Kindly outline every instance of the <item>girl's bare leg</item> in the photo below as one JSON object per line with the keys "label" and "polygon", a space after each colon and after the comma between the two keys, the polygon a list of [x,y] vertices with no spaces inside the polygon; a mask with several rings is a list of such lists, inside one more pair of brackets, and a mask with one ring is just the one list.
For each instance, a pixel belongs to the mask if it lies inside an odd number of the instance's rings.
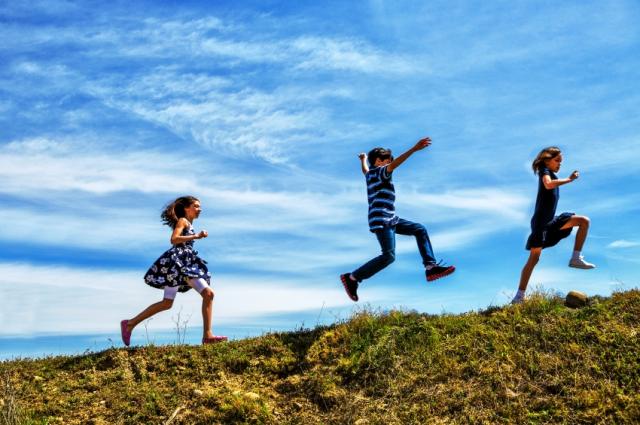
{"label": "girl's bare leg", "polygon": [[522,270],[521,275],[519,287],[518,289],[525,292],[534,267],[537,265],[541,254],[542,248],[530,248],[530,255]]}
{"label": "girl's bare leg", "polygon": [[213,305],[214,293],[211,288],[206,288],[200,293],[203,299],[202,304],[203,328],[203,339],[213,338],[212,327],[212,317]]}
{"label": "girl's bare leg", "polygon": [[164,298],[162,301],[153,304],[149,306],[144,310],[136,316],[128,321],[127,326],[127,330],[130,332],[141,322],[158,313],[167,310],[171,308],[173,304],[173,300]]}

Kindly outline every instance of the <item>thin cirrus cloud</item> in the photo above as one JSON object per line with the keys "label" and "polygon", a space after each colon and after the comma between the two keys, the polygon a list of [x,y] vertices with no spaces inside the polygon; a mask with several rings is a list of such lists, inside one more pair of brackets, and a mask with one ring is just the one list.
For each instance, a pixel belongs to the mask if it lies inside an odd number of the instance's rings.
{"label": "thin cirrus cloud", "polygon": [[[308,70],[312,69],[343,70],[368,73],[402,74],[414,72],[418,69],[407,58],[374,47],[362,39],[350,37],[308,36],[287,36],[276,32],[253,39],[245,40],[249,28],[232,22],[228,24],[217,18],[175,20],[162,22],[157,19],[148,18],[143,20],[133,19],[107,23],[93,22],[92,26],[87,28],[45,27],[33,27],[31,32],[25,35],[19,27],[8,26],[3,32],[10,42],[8,47],[17,50],[29,50],[36,46],[73,44],[87,48],[85,55],[90,59],[109,58],[115,60],[119,57],[200,60],[223,59],[222,64],[234,68],[241,64],[252,64],[259,63],[281,65],[289,69]],[[19,31],[21,37],[15,37]]]}
{"label": "thin cirrus cloud", "polygon": [[164,191],[169,193],[183,190],[191,184],[191,180],[183,173],[167,173],[164,164],[172,164],[177,168],[188,169],[189,159],[148,151],[132,151],[115,156],[111,149],[95,149],[85,140],[61,140],[45,138],[35,138],[14,141],[0,147],[2,158],[2,168],[0,172],[0,179],[3,183],[3,192],[34,197],[56,197],[51,191],[82,191],[88,193],[97,194],[128,190],[147,192]]}
{"label": "thin cirrus cloud", "polygon": [[[287,150],[294,144],[308,144],[310,140],[325,142],[334,138],[344,138],[346,133],[353,137],[366,131],[366,126],[343,124],[335,130],[322,130],[333,127],[332,120],[324,103],[329,98],[350,98],[350,91],[339,89],[332,91],[325,88],[314,93],[295,87],[269,92],[256,88],[241,88],[229,78],[206,74],[180,73],[174,67],[159,67],[136,80],[131,80],[123,75],[88,81],[81,73],[64,66],[59,66],[49,69],[37,63],[23,62],[15,66],[16,72],[41,78],[46,75],[57,80],[56,86],[48,89],[60,92],[69,90],[100,100],[106,107],[122,111],[146,122],[160,125],[182,138],[194,140],[204,146],[214,150],[219,149],[234,155],[249,153],[277,164],[288,162]],[[39,114],[46,115],[48,111],[44,108]]]}
{"label": "thin cirrus cloud", "polygon": [[[349,184],[338,180],[335,184],[344,188],[340,191],[323,193],[304,191],[273,191],[258,189],[237,189],[243,185],[242,178],[225,176],[224,170],[211,177],[215,182],[215,189],[205,177],[173,171],[161,165],[172,163],[175,169],[204,168],[197,159],[177,159],[169,154],[131,151],[114,157],[104,148],[92,149],[86,145],[81,150],[71,141],[58,142],[48,139],[29,139],[4,145],[0,152],[6,162],[0,173],[4,192],[16,196],[50,201],[52,206],[61,205],[59,209],[37,210],[24,210],[20,213],[30,225],[30,237],[43,243],[63,242],[67,244],[87,246],[99,241],[100,246],[141,246],[158,238],[146,236],[152,234],[146,211],[129,210],[99,202],[96,209],[90,205],[75,211],[67,210],[66,196],[73,203],[83,191],[88,196],[101,196],[122,192],[137,192],[168,196],[173,193],[195,193],[203,200],[204,208],[212,210],[211,216],[223,215],[215,220],[219,234],[274,231],[322,240],[324,234],[317,234],[316,229],[353,223],[364,228],[364,218],[360,220],[362,189],[344,190]],[[415,193],[403,201],[408,208],[434,204],[439,206],[437,213],[428,215],[430,223],[463,218],[471,227],[462,232],[465,236],[459,238],[460,231],[447,233],[443,245],[452,248],[475,239],[469,233],[480,236],[505,227],[506,221],[494,227],[476,225],[477,232],[471,230],[477,223],[498,213],[512,221],[522,215],[520,209],[526,201],[512,194],[491,189],[480,189],[440,194]],[[20,238],[26,230],[8,229],[3,238]],[[0,210],[0,215],[8,219],[15,214],[15,207]],[[74,231],[69,233],[65,217],[74,216]],[[493,203],[482,203],[480,199],[493,199]],[[205,214],[201,224],[206,225],[209,219]],[[333,237],[329,236],[320,246],[324,246]],[[83,238],[73,237],[78,232],[83,233]],[[48,164],[44,170],[37,164]],[[94,226],[97,219],[101,226]],[[319,255],[329,257],[328,252]]]}
{"label": "thin cirrus cloud", "polygon": [[491,216],[501,217],[502,223],[506,220],[513,222],[519,222],[526,221],[530,199],[519,192],[508,188],[502,189],[491,187],[481,187],[472,189],[448,190],[443,193],[428,194],[416,192],[406,195],[402,200],[403,204],[417,208],[423,208],[427,205],[435,211],[439,210],[444,211],[456,210]]}
{"label": "thin cirrus cloud", "polygon": [[[113,332],[121,318],[134,315],[145,306],[145,299],[149,303],[161,297],[162,292],[144,284],[140,273],[98,269],[41,266],[25,263],[0,263],[0,271],[3,277],[3,283],[0,287],[0,321],[14,325],[0,329],[0,336],[33,335],[51,333]],[[296,285],[294,280],[254,276],[243,278],[217,273],[215,277],[216,299],[216,324],[241,323],[251,318],[276,313],[300,312],[325,308],[343,308],[349,306],[350,301],[343,296],[342,289],[337,287],[327,288],[319,282],[307,282],[305,286]],[[156,328],[173,328],[177,312],[192,317],[192,326],[199,326],[201,301],[196,293],[192,291],[178,298],[172,310],[166,314],[156,316],[150,326]],[[390,297],[390,291],[377,289],[368,292],[369,299],[380,300]],[[28,274],[30,285],[25,285],[24,278]]]}
{"label": "thin cirrus cloud", "polygon": [[[309,89],[308,85],[285,84],[275,90],[267,91],[257,85],[251,71],[231,72],[236,66],[217,61],[212,70],[193,72],[185,70],[183,61],[202,60],[202,55],[209,55],[203,66],[208,68],[207,61],[230,56],[250,66],[255,63],[280,64],[287,69],[323,69],[383,73],[409,69],[404,60],[396,58],[359,40],[302,36],[291,40],[281,39],[279,34],[273,34],[274,40],[233,41],[233,37],[243,37],[232,25],[228,29],[218,18],[160,22],[154,19],[144,20],[140,29],[137,20],[135,31],[123,31],[99,26],[80,30],[69,28],[35,28],[28,34],[39,47],[72,45],[81,48],[78,54],[55,61],[48,59],[13,63],[11,77],[29,87],[28,81],[34,78],[49,91],[74,93],[98,99],[106,106],[165,127],[180,137],[194,140],[210,149],[221,149],[233,155],[250,153],[275,164],[288,163],[287,147],[311,140],[326,141],[349,134],[352,138],[367,128],[346,123],[336,126],[325,105],[327,98],[337,98],[350,95],[344,87]],[[132,55],[138,58],[156,54],[162,55],[157,63],[142,67],[131,66],[115,71],[103,72],[104,67]],[[16,53],[31,47],[13,46]],[[181,59],[183,66],[175,66],[176,59]],[[224,39],[211,31],[226,34]],[[131,79],[130,72],[137,75]]]}
{"label": "thin cirrus cloud", "polygon": [[[212,176],[186,175],[173,169],[204,169],[207,165],[198,158],[178,159],[166,153],[129,150],[111,156],[108,149],[68,140],[60,142],[49,139],[29,139],[10,143],[1,152],[7,163],[0,175],[5,193],[50,203],[47,209],[16,206],[0,209],[2,222],[10,222],[17,213],[28,227],[9,227],[1,237],[6,241],[26,239],[35,244],[108,250],[125,253],[132,249],[151,257],[150,247],[160,252],[166,244],[167,235],[157,221],[157,209],[174,193],[194,193],[202,200],[205,212],[195,226],[210,230],[211,239],[198,244],[205,258],[214,258],[218,267],[237,269],[239,274],[260,272],[303,275],[309,273],[331,279],[334,267],[352,267],[375,253],[370,233],[366,229],[366,212],[362,207],[363,192],[361,187],[351,189],[348,181],[337,179],[333,182],[340,191],[311,192],[303,186],[298,192],[294,184],[288,191],[275,191],[256,188],[238,189],[246,184],[241,176],[229,177],[222,169]],[[439,252],[449,252],[474,244],[487,237],[519,224],[516,219],[523,200],[512,193],[486,188],[441,194],[425,194],[417,192],[402,201],[406,210],[416,209],[416,219],[420,220],[425,205],[429,205],[426,216],[432,240]],[[110,197],[125,192],[146,194],[158,200],[154,208],[133,199],[130,208],[122,208],[120,201],[114,206]],[[415,242],[400,239],[397,253],[403,254],[415,251]],[[479,201],[486,198],[494,200],[491,205]],[[45,169],[37,170],[37,164],[49,164]],[[500,222],[494,220],[495,213],[504,217]],[[462,223],[451,229],[450,222]],[[432,229],[431,223],[445,227]],[[277,252],[278,256],[264,255],[269,252]],[[503,204],[501,209],[487,206]],[[175,168],[163,167],[170,162]]]}
{"label": "thin cirrus cloud", "polygon": [[619,249],[631,248],[640,247],[640,242],[636,241],[621,240],[617,240],[612,242],[607,245],[608,248]]}

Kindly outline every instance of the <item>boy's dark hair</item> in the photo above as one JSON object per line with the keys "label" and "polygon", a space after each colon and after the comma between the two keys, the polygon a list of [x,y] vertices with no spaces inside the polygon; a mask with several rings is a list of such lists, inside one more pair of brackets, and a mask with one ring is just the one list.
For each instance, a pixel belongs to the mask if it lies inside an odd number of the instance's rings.
{"label": "boy's dark hair", "polygon": [[390,158],[393,159],[392,151],[388,149],[380,147],[378,147],[371,150],[367,155],[368,162],[370,167],[373,167],[377,159],[382,159],[382,160]]}

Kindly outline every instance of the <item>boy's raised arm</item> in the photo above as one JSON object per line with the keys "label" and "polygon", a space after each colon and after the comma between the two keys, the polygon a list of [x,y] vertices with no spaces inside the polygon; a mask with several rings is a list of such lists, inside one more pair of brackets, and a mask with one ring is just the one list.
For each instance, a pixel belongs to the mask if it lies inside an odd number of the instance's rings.
{"label": "boy's raised arm", "polygon": [[419,140],[415,145],[395,159],[387,166],[387,172],[390,173],[392,172],[414,153],[427,147],[431,144],[431,140],[428,136],[424,138]]}
{"label": "boy's raised arm", "polygon": [[367,162],[367,155],[364,153],[360,153],[358,156],[361,162],[361,169],[363,174],[366,174],[369,170],[369,168]]}

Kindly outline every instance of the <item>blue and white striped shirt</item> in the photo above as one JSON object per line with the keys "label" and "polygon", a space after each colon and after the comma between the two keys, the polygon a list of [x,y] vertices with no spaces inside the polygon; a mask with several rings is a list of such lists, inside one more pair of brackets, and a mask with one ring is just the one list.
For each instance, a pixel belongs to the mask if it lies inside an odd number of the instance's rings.
{"label": "blue and white striped shirt", "polygon": [[387,166],[370,169],[365,176],[366,178],[369,208],[368,217],[370,231],[374,232],[388,226],[393,226],[397,223],[398,219],[395,213],[395,209],[394,205],[395,199],[395,191],[391,174],[387,172]]}

